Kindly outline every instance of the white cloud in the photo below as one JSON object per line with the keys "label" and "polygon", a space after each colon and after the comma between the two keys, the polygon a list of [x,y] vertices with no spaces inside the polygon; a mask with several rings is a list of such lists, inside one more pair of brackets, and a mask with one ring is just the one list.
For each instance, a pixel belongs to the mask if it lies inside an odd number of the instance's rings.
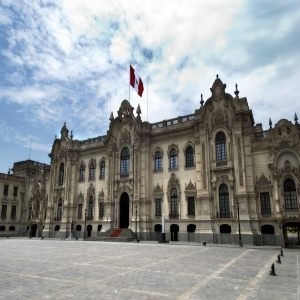
{"label": "white cloud", "polygon": [[34,150],[42,151],[48,153],[50,148],[50,145],[42,143],[39,138],[32,135],[25,135],[19,127],[18,131],[15,127],[12,127],[5,123],[4,121],[0,120],[0,134],[2,141],[4,141],[8,143],[12,143],[19,146],[19,147],[26,148]]}

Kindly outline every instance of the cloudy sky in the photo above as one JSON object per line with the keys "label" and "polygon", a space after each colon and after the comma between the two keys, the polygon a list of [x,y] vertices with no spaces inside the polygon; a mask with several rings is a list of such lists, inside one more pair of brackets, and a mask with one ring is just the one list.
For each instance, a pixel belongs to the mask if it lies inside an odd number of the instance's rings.
{"label": "cloudy sky", "polygon": [[145,91],[141,99],[132,88],[130,92],[131,104],[136,108],[139,103],[142,110],[142,119],[154,122],[194,112],[199,106],[201,92],[205,100],[211,96],[210,88],[218,74],[227,87],[226,91],[233,94],[237,82],[241,97],[247,97],[255,122],[260,123],[267,129],[270,116],[275,125],[282,117],[293,121],[295,112],[300,116],[299,92],[300,70],[300,7],[299,0],[276,1],[272,0],[194,0],[109,1],[99,0],[19,1],[0,0],[0,172],[6,173],[14,162],[30,158],[41,162],[50,163],[48,157],[55,135],[59,136],[64,120],[76,139],[85,139],[107,134],[110,111],[116,114],[122,100],[129,98],[129,64],[132,64],[144,82]]}

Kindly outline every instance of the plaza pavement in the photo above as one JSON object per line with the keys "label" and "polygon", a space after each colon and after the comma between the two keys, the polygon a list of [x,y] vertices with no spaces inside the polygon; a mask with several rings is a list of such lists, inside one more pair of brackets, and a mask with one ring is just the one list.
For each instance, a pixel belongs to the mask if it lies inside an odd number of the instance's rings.
{"label": "plaza pavement", "polygon": [[[0,299],[140,299],[273,299],[291,299],[300,300],[300,249],[283,249],[282,264],[276,263],[277,257],[280,252],[280,248],[254,248],[230,246],[169,243],[171,244],[159,244],[154,242],[126,243],[65,240],[13,239],[0,239]],[[271,263],[275,263],[275,271],[278,276],[270,276]]]}

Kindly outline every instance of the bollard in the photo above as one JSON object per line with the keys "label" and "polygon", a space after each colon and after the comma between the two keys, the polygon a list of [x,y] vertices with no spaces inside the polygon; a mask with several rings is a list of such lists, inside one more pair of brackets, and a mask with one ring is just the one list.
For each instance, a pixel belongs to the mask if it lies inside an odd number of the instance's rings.
{"label": "bollard", "polygon": [[277,263],[281,263],[281,259],[279,254],[278,253],[277,262]]}
{"label": "bollard", "polygon": [[281,254],[279,255],[283,256],[283,251],[281,247]]}
{"label": "bollard", "polygon": [[275,269],[274,262],[271,267],[270,275],[275,276],[276,276],[275,271]]}

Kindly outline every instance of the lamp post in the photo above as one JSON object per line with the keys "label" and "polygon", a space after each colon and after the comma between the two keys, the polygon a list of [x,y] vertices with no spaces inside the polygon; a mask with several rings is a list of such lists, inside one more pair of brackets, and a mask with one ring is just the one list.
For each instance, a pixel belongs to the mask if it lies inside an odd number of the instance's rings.
{"label": "lamp post", "polygon": [[85,214],[84,227],[84,240],[86,237],[86,227],[87,213],[87,209],[85,209]]}
{"label": "lamp post", "polygon": [[136,218],[136,225],[135,223],[136,227],[136,241],[139,242],[137,228],[137,204],[135,207],[135,212],[136,216],[135,220]]}
{"label": "lamp post", "polygon": [[238,199],[236,203],[237,207],[238,222],[239,238],[239,246],[242,247],[243,247],[243,245],[241,236],[240,221],[240,216],[239,207],[239,203]]}

